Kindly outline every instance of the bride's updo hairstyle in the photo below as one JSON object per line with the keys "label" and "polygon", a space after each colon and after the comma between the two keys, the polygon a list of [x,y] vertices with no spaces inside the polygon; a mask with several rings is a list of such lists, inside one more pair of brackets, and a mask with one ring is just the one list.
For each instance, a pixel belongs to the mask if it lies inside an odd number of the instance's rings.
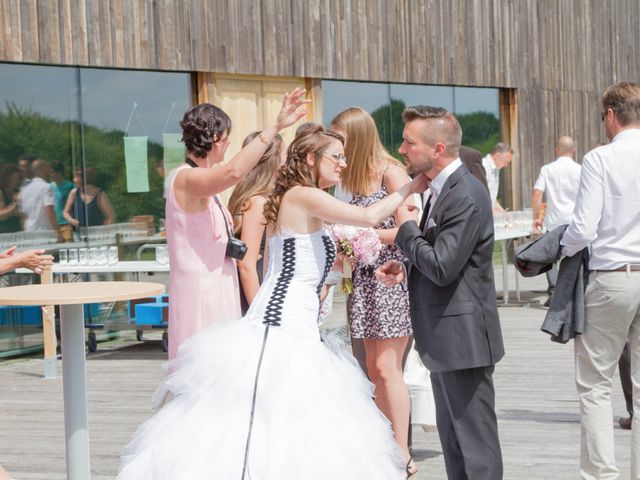
{"label": "bride's updo hairstyle", "polygon": [[286,161],[284,165],[278,172],[273,190],[264,206],[264,215],[268,223],[276,223],[281,201],[285,193],[294,186],[318,187],[307,161],[307,155],[313,152],[318,160],[333,138],[344,144],[343,137],[319,125],[304,129],[293,141],[288,148]]}
{"label": "bride's updo hairstyle", "polygon": [[209,103],[201,103],[186,111],[180,124],[183,131],[182,139],[189,153],[198,158],[204,158],[211,149],[213,145],[221,140],[225,132],[230,133],[232,124],[231,120],[227,114],[219,108]]}

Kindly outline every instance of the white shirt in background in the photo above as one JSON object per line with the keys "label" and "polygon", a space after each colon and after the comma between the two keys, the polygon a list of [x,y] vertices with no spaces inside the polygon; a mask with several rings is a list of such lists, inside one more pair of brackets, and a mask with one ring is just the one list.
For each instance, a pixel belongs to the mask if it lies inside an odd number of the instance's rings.
{"label": "white shirt in background", "polygon": [[571,220],[574,209],[575,203],[580,181],[581,166],[569,157],[561,156],[554,161],[542,167],[534,188],[545,193],[547,206],[543,224],[548,231],[552,230],[561,225],[568,224]]}
{"label": "white shirt in background", "polygon": [[614,270],[629,264],[640,264],[640,129],[628,129],[619,133],[610,144],[599,147],[586,154],[583,161],[579,188],[573,218],[561,241],[566,254],[570,256],[574,255],[585,247],[590,246],[589,270]]}
{"label": "white shirt in background", "polygon": [[482,160],[483,167],[485,168],[487,180],[487,184],[489,189],[490,196],[492,204],[493,209],[496,205],[499,187],[500,175],[500,171],[495,164],[490,154],[487,154]]}
{"label": "white shirt in background", "polygon": [[48,206],[54,207],[54,195],[51,187],[44,179],[35,176],[21,191],[19,195],[20,209],[25,216],[24,231],[50,230],[54,229],[44,208]]}

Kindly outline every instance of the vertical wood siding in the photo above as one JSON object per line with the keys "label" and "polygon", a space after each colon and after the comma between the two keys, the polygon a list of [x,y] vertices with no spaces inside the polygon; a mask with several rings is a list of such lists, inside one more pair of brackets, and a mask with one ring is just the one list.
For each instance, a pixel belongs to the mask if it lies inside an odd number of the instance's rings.
{"label": "vertical wood siding", "polygon": [[623,80],[640,78],[640,1],[634,0],[180,0],[0,0],[0,61],[184,71],[217,72],[296,77],[408,83],[509,88],[518,90],[517,133],[511,140],[517,146],[519,163],[513,205],[529,202],[530,190],[541,165],[552,159],[554,138],[563,134],[575,136],[580,156],[602,139],[598,99],[606,85]]}

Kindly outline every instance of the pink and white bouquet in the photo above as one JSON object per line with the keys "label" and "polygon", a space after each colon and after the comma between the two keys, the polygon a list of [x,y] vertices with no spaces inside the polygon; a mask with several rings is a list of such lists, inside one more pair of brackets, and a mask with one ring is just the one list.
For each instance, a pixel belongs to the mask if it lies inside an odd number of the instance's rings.
{"label": "pink and white bouquet", "polygon": [[374,229],[357,227],[345,225],[334,224],[328,227],[331,234],[337,246],[337,253],[343,257],[343,278],[340,285],[340,291],[350,294],[353,290],[352,275],[352,268],[355,263],[361,263],[367,265],[373,265],[377,260],[383,245]]}

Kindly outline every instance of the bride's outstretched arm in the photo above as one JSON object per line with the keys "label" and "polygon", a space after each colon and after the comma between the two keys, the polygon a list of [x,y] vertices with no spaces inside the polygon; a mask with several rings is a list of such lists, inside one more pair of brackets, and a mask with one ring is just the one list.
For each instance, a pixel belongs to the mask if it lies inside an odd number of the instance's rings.
{"label": "bride's outstretched arm", "polygon": [[375,226],[382,220],[393,214],[409,195],[426,190],[429,181],[424,175],[419,175],[413,180],[408,182],[384,199],[365,208],[351,205],[336,199],[326,192],[315,188],[305,187],[299,193],[299,198],[303,205],[311,215],[329,223],[333,223],[369,227]]}

